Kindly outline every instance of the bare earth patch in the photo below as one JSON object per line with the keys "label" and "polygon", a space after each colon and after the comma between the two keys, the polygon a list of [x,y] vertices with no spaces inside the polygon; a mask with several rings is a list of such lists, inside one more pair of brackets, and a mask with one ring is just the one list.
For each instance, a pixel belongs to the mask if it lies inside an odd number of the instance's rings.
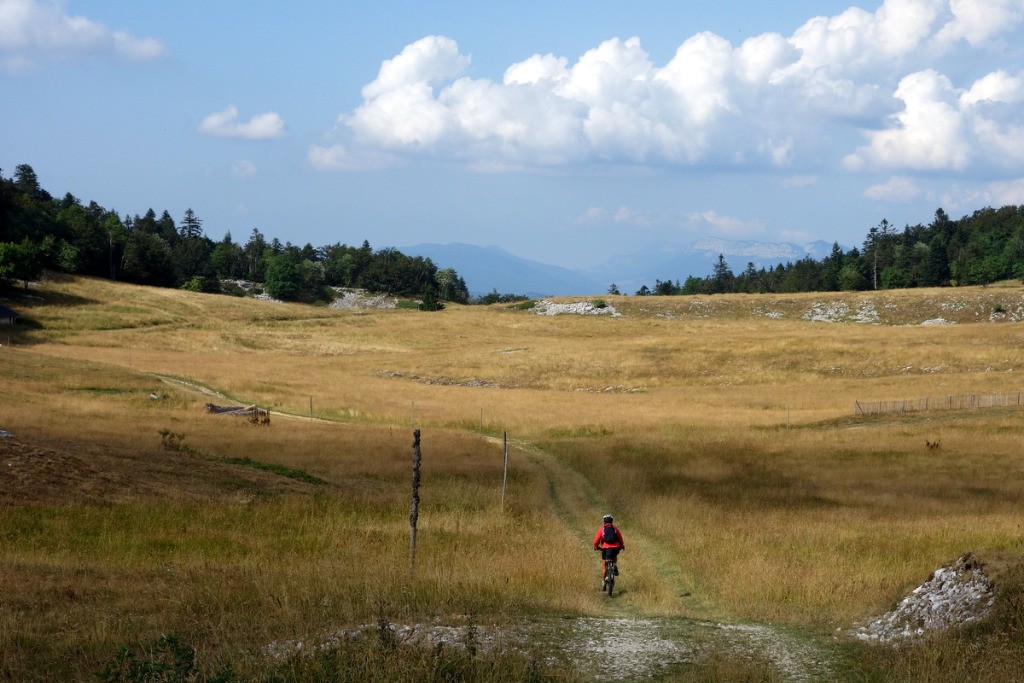
{"label": "bare earth patch", "polygon": [[211,461],[185,453],[158,449],[139,451],[118,446],[54,441],[25,443],[13,438],[0,439],[0,507],[29,504],[112,503],[144,498],[207,499],[217,496],[316,491],[314,486],[267,472]]}

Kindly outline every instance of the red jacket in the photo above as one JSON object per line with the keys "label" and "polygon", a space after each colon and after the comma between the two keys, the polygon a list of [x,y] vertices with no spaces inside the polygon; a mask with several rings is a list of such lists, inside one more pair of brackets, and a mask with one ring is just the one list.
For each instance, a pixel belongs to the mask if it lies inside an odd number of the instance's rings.
{"label": "red jacket", "polygon": [[[598,530],[594,539],[594,549],[611,548],[620,548],[624,550],[625,546],[623,537],[619,529],[611,523],[603,525]],[[616,543],[608,543],[604,541],[604,530],[605,526],[609,526],[614,530],[616,538]]]}

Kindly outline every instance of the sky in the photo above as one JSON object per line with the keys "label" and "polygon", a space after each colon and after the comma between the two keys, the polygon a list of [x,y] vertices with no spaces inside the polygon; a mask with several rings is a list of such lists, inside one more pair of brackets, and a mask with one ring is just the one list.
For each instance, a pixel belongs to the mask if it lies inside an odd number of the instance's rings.
{"label": "sky", "polygon": [[714,3],[594,0],[459,2],[192,0],[164,2],[0,0],[0,173],[9,178],[18,164],[31,164],[45,189],[131,215],[168,210],[177,221],[192,207],[210,238],[245,242],[253,229],[294,245],[359,244],[366,238],[375,248],[454,242],[497,247],[547,264],[586,268],[652,243],[688,244],[705,237],[803,244],[818,240],[860,247],[868,230],[884,219],[897,227],[930,222],[939,207],[956,219],[983,207],[1024,203],[1024,0],[888,0],[857,5],[833,0],[720,0]]}

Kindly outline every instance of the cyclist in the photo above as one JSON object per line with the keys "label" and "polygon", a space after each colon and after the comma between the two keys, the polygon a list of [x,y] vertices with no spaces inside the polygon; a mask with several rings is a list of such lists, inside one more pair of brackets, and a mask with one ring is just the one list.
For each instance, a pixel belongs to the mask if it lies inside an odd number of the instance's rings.
{"label": "cyclist", "polygon": [[[613,523],[613,515],[604,515],[602,525],[595,534],[593,546],[595,551],[601,550],[604,563],[602,574],[602,590],[604,590],[604,582],[607,570],[607,561],[616,560],[619,553],[625,549],[624,539],[620,531]],[[616,568],[615,573],[619,573]]]}

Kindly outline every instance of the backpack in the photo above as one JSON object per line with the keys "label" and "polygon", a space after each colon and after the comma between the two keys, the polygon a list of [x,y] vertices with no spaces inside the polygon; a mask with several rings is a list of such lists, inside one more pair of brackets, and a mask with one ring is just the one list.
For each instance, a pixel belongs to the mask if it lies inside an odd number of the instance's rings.
{"label": "backpack", "polygon": [[618,541],[618,535],[616,530],[612,524],[606,524],[603,528],[603,537],[602,539],[605,544],[612,545],[617,545]]}

